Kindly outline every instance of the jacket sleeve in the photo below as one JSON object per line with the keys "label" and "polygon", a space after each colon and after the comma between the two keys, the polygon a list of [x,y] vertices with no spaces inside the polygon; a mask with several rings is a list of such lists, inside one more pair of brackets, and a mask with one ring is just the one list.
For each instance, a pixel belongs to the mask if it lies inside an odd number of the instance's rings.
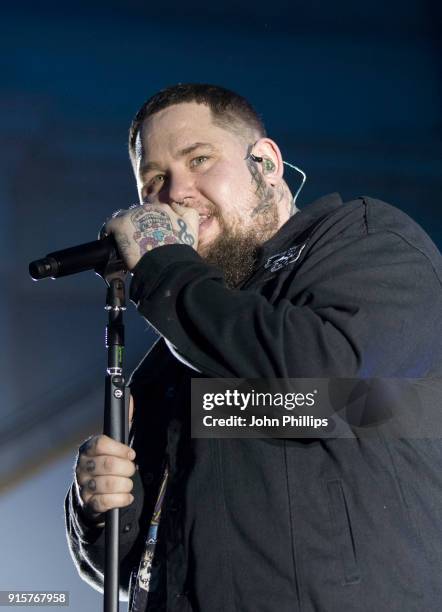
{"label": "jacket sleeve", "polygon": [[[73,483],[69,489],[65,501],[65,516],[67,539],[71,555],[80,577],[98,591],[103,592],[104,560],[105,547],[104,543],[105,535],[103,526],[98,526],[83,515],[79,502],[75,484]],[[128,600],[130,578],[132,569],[138,565],[141,554],[143,543],[140,531],[140,518],[142,513],[143,497],[143,485],[138,470],[133,477],[134,484],[133,493],[135,500],[130,506],[120,509],[120,598],[123,602]]]}
{"label": "jacket sleeve", "polygon": [[[437,341],[431,329],[440,329],[441,292],[431,263],[423,252],[394,231],[368,231],[358,215],[357,219],[333,238],[314,241],[306,248],[301,265],[281,281],[275,276],[272,282],[279,288],[278,299],[270,299],[253,289],[235,290],[227,288],[218,269],[206,263],[191,247],[184,245],[162,246],[144,255],[135,268],[131,288],[131,297],[140,312],[156,330],[170,342],[181,355],[208,377],[256,378],[394,376],[418,376],[425,375],[432,343]],[[411,372],[414,363],[420,363],[421,372]]]}

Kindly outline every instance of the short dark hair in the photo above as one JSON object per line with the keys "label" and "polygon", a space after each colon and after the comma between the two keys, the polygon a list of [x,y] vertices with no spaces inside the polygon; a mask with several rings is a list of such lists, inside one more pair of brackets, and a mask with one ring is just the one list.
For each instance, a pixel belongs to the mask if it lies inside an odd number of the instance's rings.
{"label": "short dark hair", "polygon": [[129,153],[132,160],[135,156],[135,144],[138,133],[145,119],[162,110],[172,105],[189,102],[194,102],[208,106],[211,110],[213,123],[238,135],[242,135],[249,129],[257,133],[260,138],[267,135],[263,121],[248,101],[237,93],[219,86],[197,83],[189,83],[187,84],[178,84],[159,91],[145,102],[137,112],[131,124],[129,134]]}

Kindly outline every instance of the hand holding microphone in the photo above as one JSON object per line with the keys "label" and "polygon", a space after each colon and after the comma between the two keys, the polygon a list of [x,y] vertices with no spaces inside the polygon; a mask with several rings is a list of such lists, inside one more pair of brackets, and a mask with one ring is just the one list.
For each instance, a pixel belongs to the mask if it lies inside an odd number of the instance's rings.
{"label": "hand holding microphone", "polygon": [[114,238],[122,258],[128,270],[132,270],[145,253],[159,246],[170,244],[186,244],[196,249],[198,242],[199,216],[197,211],[173,202],[170,206],[165,204],[145,204],[119,213],[106,224],[104,230],[106,234],[111,234]]}
{"label": "hand holding microphone", "polygon": [[186,244],[196,249],[198,244],[199,216],[197,211],[173,202],[170,206],[165,204],[143,204],[132,207],[125,211],[120,211],[107,222],[100,233],[101,239],[66,249],[50,253],[45,258],[31,262],[29,266],[29,273],[34,280],[50,277],[56,278],[92,269],[96,270],[105,265],[111,258],[117,259],[120,257],[127,270],[132,270],[144,254],[156,247],[168,244]]}

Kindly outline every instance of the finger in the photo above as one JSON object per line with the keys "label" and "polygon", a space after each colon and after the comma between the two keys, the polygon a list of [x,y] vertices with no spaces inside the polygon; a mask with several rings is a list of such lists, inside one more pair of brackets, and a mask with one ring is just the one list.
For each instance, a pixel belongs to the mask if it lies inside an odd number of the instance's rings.
{"label": "finger", "polygon": [[134,500],[134,496],[129,493],[122,493],[118,494],[115,493],[111,494],[105,494],[95,495],[89,499],[89,500],[85,505],[88,511],[99,514],[114,508],[121,508],[130,505]]}
{"label": "finger", "polygon": [[185,219],[194,221],[199,219],[199,214],[197,210],[191,207],[178,204],[173,202],[171,205],[172,208],[177,214]]}
{"label": "finger", "polygon": [[109,476],[103,476],[90,478],[82,485],[78,487],[78,492],[83,505],[88,504],[90,505],[91,500],[94,496],[107,495],[125,495],[130,493],[133,488],[133,481],[129,478]]}
{"label": "finger", "polygon": [[125,209],[119,209],[112,213],[111,218],[112,219],[120,217],[125,215],[128,211]]}
{"label": "finger", "polygon": [[97,476],[112,475],[117,476],[130,477],[135,473],[136,469],[134,462],[127,459],[123,459],[113,456],[105,455],[107,456],[99,456],[92,458],[86,456],[82,456],[79,462],[77,470],[77,479],[81,485],[93,476]]}
{"label": "finger", "polygon": [[199,215],[198,211],[193,208],[172,202],[170,206],[175,213],[189,223],[193,227],[199,227]]}
{"label": "finger", "polygon": [[170,206],[175,213],[180,216],[184,216],[183,215],[187,208],[186,207],[175,202],[171,202]]}
{"label": "finger", "polygon": [[110,455],[126,459],[128,458],[132,461],[135,457],[135,451],[128,446],[113,439],[106,435],[102,434],[102,435],[93,436],[84,442],[80,448],[80,458],[82,454],[88,457],[95,457],[101,455]]}
{"label": "finger", "polygon": [[154,211],[156,210],[164,212],[169,212],[170,214],[170,207],[168,204],[164,204],[158,201],[159,200],[154,200],[152,201],[143,201],[143,202],[140,206],[141,209],[147,212],[148,211]]}
{"label": "finger", "polygon": [[151,210],[153,205],[155,204],[157,205],[160,203],[150,200],[152,201],[147,200],[143,200],[143,202],[139,205],[145,210]]}
{"label": "finger", "polygon": [[133,482],[130,478],[106,475],[107,476],[94,476],[93,478],[89,478],[81,487],[81,495],[86,503],[90,497],[96,494],[113,494],[128,493],[132,491],[133,486]]}
{"label": "finger", "polygon": [[122,227],[124,228],[129,218],[129,214],[128,211],[119,211],[118,214],[107,221],[104,226],[104,232],[108,235],[116,234]]}
{"label": "finger", "polygon": [[192,225],[198,228],[199,226],[199,214],[197,210],[191,208],[187,208],[183,214],[183,218],[191,225]]}

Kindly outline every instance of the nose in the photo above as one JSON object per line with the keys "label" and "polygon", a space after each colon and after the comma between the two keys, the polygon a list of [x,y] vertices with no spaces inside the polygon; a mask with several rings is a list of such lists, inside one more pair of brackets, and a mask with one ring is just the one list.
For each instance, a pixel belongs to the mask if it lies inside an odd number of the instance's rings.
{"label": "nose", "polygon": [[166,203],[177,202],[183,202],[187,198],[193,198],[196,194],[196,190],[194,176],[189,172],[185,170],[170,172],[165,188],[159,194],[165,198]]}

